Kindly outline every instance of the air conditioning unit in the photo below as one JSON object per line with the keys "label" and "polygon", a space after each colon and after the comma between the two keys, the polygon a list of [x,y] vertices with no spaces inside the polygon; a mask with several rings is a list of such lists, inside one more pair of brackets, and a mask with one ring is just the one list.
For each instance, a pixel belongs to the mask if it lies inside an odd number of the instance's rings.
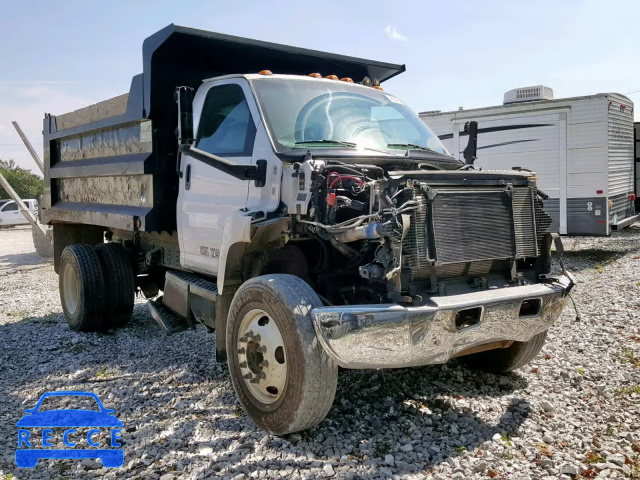
{"label": "air conditioning unit", "polygon": [[503,104],[508,104],[522,102],[546,100],[553,100],[553,91],[551,88],[540,85],[538,86],[526,87],[514,89],[509,91],[504,94]]}

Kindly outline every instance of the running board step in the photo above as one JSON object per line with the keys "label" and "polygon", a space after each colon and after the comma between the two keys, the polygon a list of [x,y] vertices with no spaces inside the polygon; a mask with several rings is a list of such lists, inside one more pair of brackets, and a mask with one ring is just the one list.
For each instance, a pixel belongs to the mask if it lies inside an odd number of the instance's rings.
{"label": "running board step", "polygon": [[[215,324],[215,304],[218,294],[217,284],[190,273],[179,271],[168,271],[165,275],[165,282],[162,300],[154,304],[157,313],[154,317],[161,327],[171,334],[180,332],[190,328],[195,328],[195,324],[199,322],[213,328]],[[177,319],[164,321],[167,316],[160,313],[160,306]]]}
{"label": "running board step", "polygon": [[147,307],[152,317],[167,334],[171,335],[195,328],[193,324],[186,320],[181,318],[164,305],[161,297],[154,301],[150,300],[147,303]]}

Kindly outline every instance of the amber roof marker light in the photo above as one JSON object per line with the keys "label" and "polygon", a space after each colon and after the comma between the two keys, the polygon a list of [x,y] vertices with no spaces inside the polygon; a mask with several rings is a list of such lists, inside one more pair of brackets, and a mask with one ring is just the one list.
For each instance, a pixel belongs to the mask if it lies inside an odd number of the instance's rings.
{"label": "amber roof marker light", "polygon": [[341,78],[340,80],[348,83],[354,83],[354,81],[349,77],[343,77],[345,78]]}
{"label": "amber roof marker light", "polygon": [[333,80],[339,80],[339,78],[335,75],[328,75],[324,78],[328,79]]}
{"label": "amber roof marker light", "polygon": [[261,75],[273,75],[273,73],[269,70],[262,70],[258,73]]}
{"label": "amber roof marker light", "polygon": [[310,77],[317,78],[322,78],[322,75],[319,73],[311,73],[307,75]]}

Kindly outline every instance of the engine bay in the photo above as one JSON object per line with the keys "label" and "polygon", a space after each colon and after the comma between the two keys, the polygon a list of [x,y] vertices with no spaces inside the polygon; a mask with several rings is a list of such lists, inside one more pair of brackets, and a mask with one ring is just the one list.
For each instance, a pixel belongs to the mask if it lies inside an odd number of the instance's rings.
{"label": "engine bay", "polygon": [[328,161],[315,162],[303,169],[298,165],[293,176],[298,176],[299,191],[309,193],[307,209],[293,216],[291,237],[286,249],[297,249],[295,257],[307,263],[298,274],[305,277],[328,304],[396,303],[414,305],[422,304],[431,296],[537,283],[539,274],[548,273],[550,261],[545,235],[550,225],[550,218],[544,211],[535,184],[535,175],[529,172],[503,171],[413,169],[404,171],[396,167]]}

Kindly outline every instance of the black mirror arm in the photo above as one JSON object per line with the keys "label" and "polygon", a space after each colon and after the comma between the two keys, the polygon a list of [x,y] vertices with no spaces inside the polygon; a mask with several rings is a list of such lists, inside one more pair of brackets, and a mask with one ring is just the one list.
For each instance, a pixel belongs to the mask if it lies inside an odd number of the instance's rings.
{"label": "black mirror arm", "polygon": [[220,170],[240,180],[254,180],[256,187],[262,187],[266,184],[267,160],[257,160],[255,165],[243,165],[234,163],[228,160],[188,145],[181,145],[178,150],[182,154],[187,154],[193,158],[202,162],[212,167]]}
{"label": "black mirror arm", "polygon": [[466,147],[463,152],[464,157],[466,165],[473,165],[477,157],[477,146],[478,124],[476,121],[470,121],[465,124],[464,128],[464,132],[469,134],[469,138],[468,143]]}

